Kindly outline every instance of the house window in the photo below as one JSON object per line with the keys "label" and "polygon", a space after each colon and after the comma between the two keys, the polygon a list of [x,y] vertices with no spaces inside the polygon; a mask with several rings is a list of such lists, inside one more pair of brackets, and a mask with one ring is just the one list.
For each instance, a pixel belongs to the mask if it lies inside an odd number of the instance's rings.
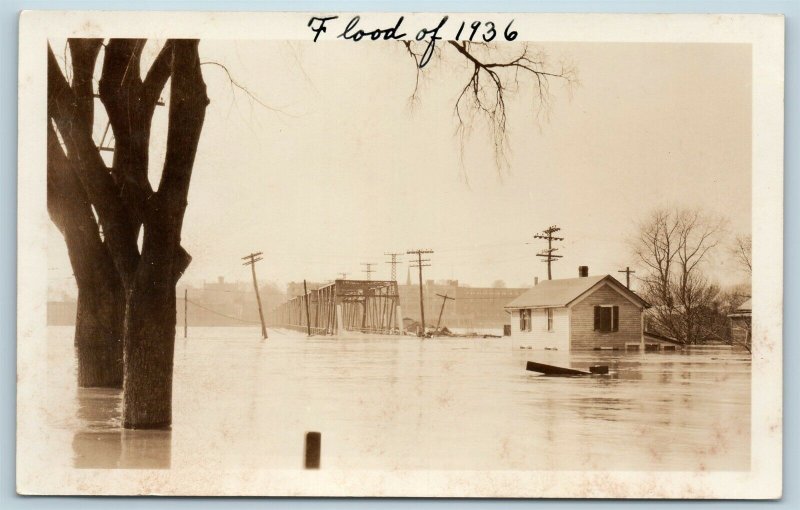
{"label": "house window", "polygon": [[520,309],[520,331],[531,331],[531,309]]}
{"label": "house window", "polygon": [[553,309],[551,308],[547,308],[545,309],[547,321],[547,331],[553,331]]}
{"label": "house window", "polygon": [[594,330],[601,332],[615,332],[619,330],[619,306],[603,305],[594,306]]}

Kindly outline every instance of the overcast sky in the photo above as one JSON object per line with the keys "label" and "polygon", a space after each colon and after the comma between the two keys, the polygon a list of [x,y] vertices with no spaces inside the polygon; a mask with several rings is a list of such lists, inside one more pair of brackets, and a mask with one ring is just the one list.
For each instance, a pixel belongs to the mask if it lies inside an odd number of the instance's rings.
{"label": "overcast sky", "polygon": [[[252,251],[264,251],[264,261],[257,265],[261,278],[282,284],[294,280],[326,281],[343,271],[360,278],[361,262],[377,263],[373,279],[389,277],[384,252],[423,248],[435,250],[425,278],[454,278],[471,285],[488,285],[497,279],[516,287],[546,276],[546,266],[534,256],[544,245],[531,236],[554,223],[566,241],[556,244],[564,258],[554,264],[554,278],[577,276],[577,265],[589,265],[591,274],[613,273],[636,262],[627,241],[640,221],[655,207],[698,207],[727,219],[730,235],[749,233],[751,208],[751,54],[748,46],[723,44],[538,44],[556,69],[562,60],[575,65],[581,84],[571,92],[552,81],[550,115],[535,117],[528,80],[508,103],[510,156],[508,170],[499,174],[486,130],[478,123],[461,151],[452,107],[470,72],[456,53],[446,48],[440,59],[423,70],[418,102],[411,108],[408,99],[414,88],[415,66],[399,43],[389,43],[204,41],[200,48],[202,60],[224,63],[235,80],[268,106],[262,106],[234,87],[221,67],[203,65],[210,101],[196,160],[182,240],[194,259],[183,280],[196,283],[222,276],[231,281],[250,278],[239,258]],[[69,285],[71,272],[62,239],[54,227],[50,230],[49,272],[54,288]],[[154,126],[151,179],[155,186],[163,158],[166,108],[159,108]],[[709,269],[721,283],[735,283],[745,278],[723,247]],[[407,264],[398,269],[400,281],[405,281]]]}

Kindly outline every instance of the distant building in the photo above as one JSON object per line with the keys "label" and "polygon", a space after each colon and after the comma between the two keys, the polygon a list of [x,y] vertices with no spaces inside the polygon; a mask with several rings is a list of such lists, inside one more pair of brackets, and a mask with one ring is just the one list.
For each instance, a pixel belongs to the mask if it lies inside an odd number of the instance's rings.
{"label": "distant building", "polygon": [[[304,282],[293,282],[288,283],[286,287],[286,300],[291,299],[305,294],[304,286]],[[309,292],[316,290],[322,287],[331,283],[331,282],[322,283],[316,282],[305,282],[305,288]]]}
{"label": "distant building", "polygon": [[[440,312],[442,313],[441,325],[450,328],[479,328],[484,329],[495,328],[500,329],[509,322],[509,315],[504,307],[511,300],[525,292],[528,288],[511,288],[473,287],[460,284],[458,280],[427,280],[423,286],[426,327],[435,328]],[[415,322],[420,322],[419,284],[398,285],[401,306],[405,318]],[[442,312],[443,294],[455,299],[447,301]]]}
{"label": "distant building", "polygon": [[[237,326],[256,327],[260,322],[257,304],[251,281],[228,282],[221,276],[214,281],[204,282],[201,288],[179,285],[177,289],[177,323],[180,328],[183,323],[184,302],[183,304],[184,290],[188,290],[188,326]],[[263,284],[259,290],[265,317],[270,317],[267,311],[285,301],[285,295],[272,286]]]}
{"label": "distant building", "polygon": [[[179,328],[184,326],[184,311],[188,311],[188,326],[214,327],[219,326],[243,326],[256,327],[260,322],[255,295],[251,281],[228,282],[221,276],[215,280],[202,283],[202,288],[180,283],[176,288],[176,321]],[[53,300],[47,302],[47,325],[75,325],[77,302],[73,299],[65,298],[59,301]],[[260,295],[266,316],[269,317],[268,311],[286,301],[285,295],[273,285],[267,284],[260,287]],[[184,296],[188,296],[188,307],[184,302]]]}
{"label": "distant building", "polygon": [[744,346],[748,349],[751,349],[752,337],[752,299],[748,299],[743,303],[732,313],[728,315],[730,322],[731,338],[733,343]]}
{"label": "distant building", "polygon": [[507,304],[505,308],[511,312],[511,331],[513,339],[524,343],[535,349],[552,349],[561,351],[603,349],[644,349],[645,344],[643,322],[643,311],[649,304],[610,275],[588,276],[588,268],[582,265],[581,277],[543,281]]}

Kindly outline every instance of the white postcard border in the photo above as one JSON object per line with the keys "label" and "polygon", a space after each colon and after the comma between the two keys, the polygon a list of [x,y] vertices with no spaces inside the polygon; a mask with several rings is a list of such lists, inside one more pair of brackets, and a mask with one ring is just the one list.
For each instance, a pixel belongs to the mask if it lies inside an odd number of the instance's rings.
{"label": "white postcard border", "polygon": [[[311,34],[306,24],[312,13],[130,12],[25,12],[20,19],[18,198],[18,305],[17,490],[25,494],[108,494],[346,496],[713,498],[780,498],[782,481],[783,125],[784,18],[776,15],[544,14],[485,14],[499,20],[513,20],[521,38],[539,41],[693,42],[752,43],[753,69],[753,296],[752,429],[751,472],[433,471],[277,471],[273,470],[213,472],[197,465],[192,471],[54,469],[38,439],[49,433],[41,380],[46,372],[47,237],[45,128],[46,108],[46,42],[48,38],[83,37],[116,37],[310,40]],[[439,20],[442,14],[404,14],[411,26],[428,26]],[[398,13],[361,13],[377,24],[395,21]],[[453,17],[476,17],[458,13]]]}

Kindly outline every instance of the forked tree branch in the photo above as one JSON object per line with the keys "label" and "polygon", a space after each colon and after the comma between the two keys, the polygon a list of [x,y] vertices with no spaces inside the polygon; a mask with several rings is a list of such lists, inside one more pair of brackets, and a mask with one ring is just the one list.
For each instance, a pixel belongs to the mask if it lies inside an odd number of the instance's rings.
{"label": "forked tree branch", "polygon": [[[526,44],[518,55],[510,58],[490,59],[473,50],[476,46],[490,50],[497,47],[489,44],[449,40],[448,45],[456,50],[458,54],[466,60],[471,71],[458,96],[454,108],[454,114],[457,120],[457,133],[461,142],[462,158],[467,136],[476,116],[481,117],[488,123],[497,168],[501,173],[507,165],[508,139],[506,102],[510,95],[516,94],[525,76],[531,79],[535,102],[532,106],[537,115],[543,110],[548,110],[550,102],[550,79],[562,80],[568,87],[577,83],[576,71],[571,67],[563,66],[557,71],[548,70],[544,58],[533,58]],[[414,51],[410,41],[403,41],[407,52],[417,65],[417,74],[411,100],[412,104],[416,101],[420,82],[420,55]]]}
{"label": "forked tree branch", "polygon": [[48,46],[48,115],[56,124],[67,150],[67,154],[88,198],[96,210],[106,239],[111,249],[117,269],[123,278],[132,271],[138,262],[138,250],[134,238],[131,243],[130,232],[133,225],[124,207],[118,199],[118,189],[106,167],[92,138],[91,126],[86,125],[83,118],[77,114],[75,95],[63,75],[50,46]]}

